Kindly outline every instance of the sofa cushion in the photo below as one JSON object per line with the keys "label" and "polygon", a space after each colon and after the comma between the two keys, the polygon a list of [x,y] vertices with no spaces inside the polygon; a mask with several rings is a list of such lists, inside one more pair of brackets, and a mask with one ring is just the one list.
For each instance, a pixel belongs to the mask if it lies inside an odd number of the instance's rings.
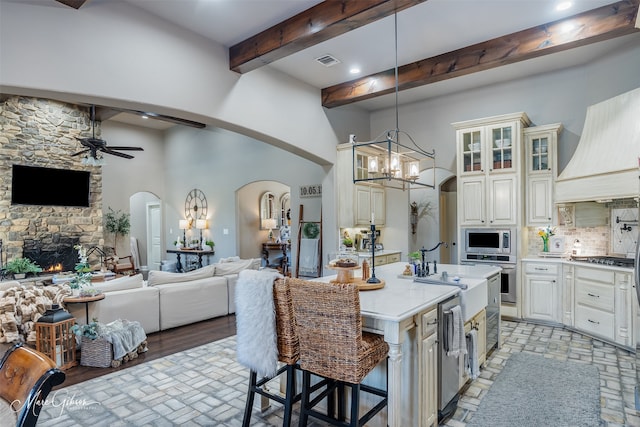
{"label": "sofa cushion", "polygon": [[226,279],[221,277],[212,277],[196,280],[186,283],[176,283],[157,286],[160,293],[160,329],[164,330],[228,314],[228,295]]}
{"label": "sofa cushion", "polygon": [[237,261],[221,263],[214,264],[215,268],[215,276],[223,276],[231,274],[236,274],[243,270],[250,269],[256,270],[260,268],[261,264],[261,258],[256,258],[254,259],[249,259]]}
{"label": "sofa cushion", "polygon": [[103,293],[121,290],[134,289],[143,287],[143,274],[136,274],[138,275],[124,277],[110,280],[103,282],[95,282],[91,285],[103,292]]}
{"label": "sofa cushion", "polygon": [[13,287],[20,287],[21,285],[19,281],[8,281],[4,282],[0,282],[0,291],[3,292]]}
{"label": "sofa cushion", "polygon": [[148,286],[155,286],[163,284],[184,282],[206,278],[213,277],[215,269],[215,265],[208,265],[190,272],[184,273],[179,273],[160,271],[153,270],[149,272],[148,281]]}

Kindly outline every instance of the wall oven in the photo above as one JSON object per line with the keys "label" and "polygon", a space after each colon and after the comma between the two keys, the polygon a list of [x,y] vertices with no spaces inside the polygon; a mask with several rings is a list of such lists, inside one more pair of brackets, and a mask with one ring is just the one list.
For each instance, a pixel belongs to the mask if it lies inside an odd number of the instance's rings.
{"label": "wall oven", "polygon": [[501,301],[505,303],[516,303],[517,254],[516,235],[515,229],[509,228],[494,229],[490,228],[467,228],[463,230],[463,250],[460,260],[461,264],[492,264],[502,268],[501,281]]}

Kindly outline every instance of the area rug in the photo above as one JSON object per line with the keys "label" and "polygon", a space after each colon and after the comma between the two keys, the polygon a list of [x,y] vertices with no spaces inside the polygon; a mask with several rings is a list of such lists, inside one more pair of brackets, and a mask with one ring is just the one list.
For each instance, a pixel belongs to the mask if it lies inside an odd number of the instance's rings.
{"label": "area rug", "polygon": [[[241,425],[248,381],[248,370],[236,362],[236,336],[228,338],[141,364],[51,392],[40,415],[38,426],[89,426],[93,427],[110,426],[214,426],[229,427]],[[280,407],[275,403],[271,409],[252,420],[254,426],[274,426],[282,424]]]}
{"label": "area rug", "polygon": [[501,427],[526,426],[537,427],[541,426],[574,427],[600,426],[600,389],[598,368],[594,366],[570,361],[565,362],[528,353],[514,353],[507,361],[502,371],[480,403],[479,407],[466,427]]}

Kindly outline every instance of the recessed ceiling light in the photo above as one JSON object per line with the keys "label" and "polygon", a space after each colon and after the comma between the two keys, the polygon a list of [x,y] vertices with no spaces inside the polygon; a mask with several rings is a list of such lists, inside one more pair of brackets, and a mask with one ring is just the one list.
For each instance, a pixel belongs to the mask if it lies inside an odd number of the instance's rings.
{"label": "recessed ceiling light", "polygon": [[561,31],[562,33],[566,33],[570,32],[575,29],[575,24],[572,22],[567,22],[561,25]]}
{"label": "recessed ceiling light", "polygon": [[350,73],[353,74],[359,74],[361,71],[362,70],[358,67],[353,67],[350,69]]}
{"label": "recessed ceiling light", "polygon": [[561,1],[561,2],[557,4],[556,9],[557,11],[561,11],[569,9],[572,5],[573,4],[569,1]]}
{"label": "recessed ceiling light", "polygon": [[146,115],[142,115],[142,117],[141,115],[142,119],[146,119],[150,118]]}

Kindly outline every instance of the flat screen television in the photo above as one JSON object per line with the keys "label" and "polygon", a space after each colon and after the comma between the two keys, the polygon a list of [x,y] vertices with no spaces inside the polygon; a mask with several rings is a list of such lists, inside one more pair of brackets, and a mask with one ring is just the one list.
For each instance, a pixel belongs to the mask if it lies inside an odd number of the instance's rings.
{"label": "flat screen television", "polygon": [[84,171],[17,165],[12,166],[12,182],[11,203],[18,205],[44,205],[78,207],[90,207],[90,172]]}

